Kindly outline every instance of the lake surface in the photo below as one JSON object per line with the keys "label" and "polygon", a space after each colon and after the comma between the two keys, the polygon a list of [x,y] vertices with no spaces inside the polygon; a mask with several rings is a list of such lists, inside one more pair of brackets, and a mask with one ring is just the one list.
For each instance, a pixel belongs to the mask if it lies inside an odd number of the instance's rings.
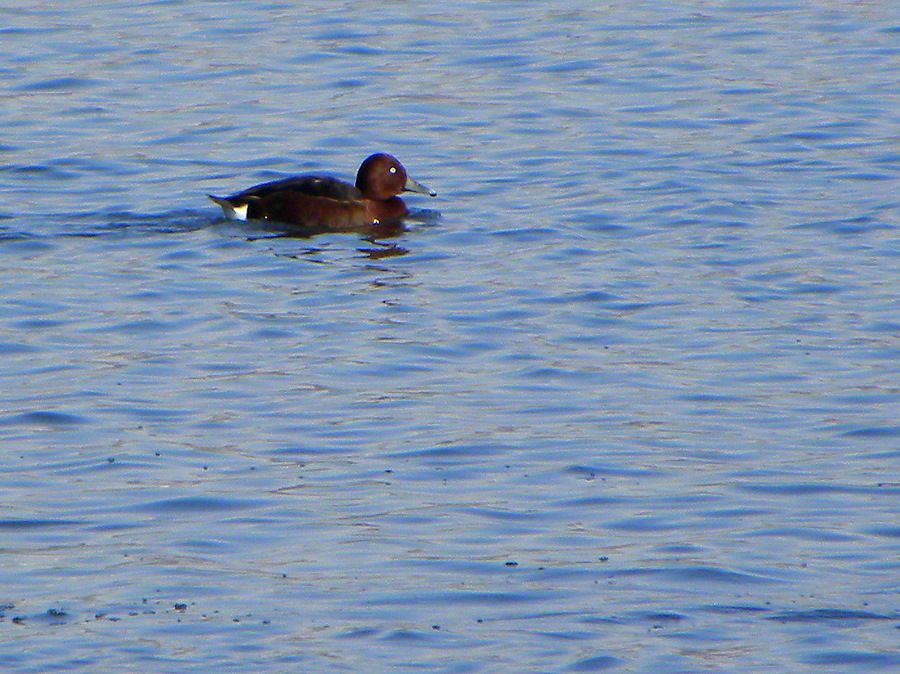
{"label": "lake surface", "polygon": [[[900,96],[900,5],[891,2],[659,3],[535,2],[385,3],[169,2],[3,4],[0,14],[0,458],[0,655],[4,671],[314,672],[883,671],[900,668]],[[325,171],[351,180],[365,155],[388,150],[440,197],[409,197],[414,216],[403,234],[372,240],[346,233],[294,239],[256,224],[226,222],[206,197],[296,172]]]}

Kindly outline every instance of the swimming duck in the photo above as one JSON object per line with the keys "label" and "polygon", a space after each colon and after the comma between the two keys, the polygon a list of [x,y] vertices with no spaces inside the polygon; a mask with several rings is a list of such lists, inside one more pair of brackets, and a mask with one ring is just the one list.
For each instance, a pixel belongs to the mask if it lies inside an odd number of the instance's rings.
{"label": "swimming duck", "polygon": [[222,208],[226,217],[239,220],[258,219],[275,221],[314,230],[348,231],[399,220],[409,213],[406,204],[397,194],[407,191],[436,196],[436,192],[409,177],[403,165],[392,155],[377,152],[364,160],[358,169],[355,185],[327,176],[310,174],[294,176],[257,185],[226,197],[207,196]]}

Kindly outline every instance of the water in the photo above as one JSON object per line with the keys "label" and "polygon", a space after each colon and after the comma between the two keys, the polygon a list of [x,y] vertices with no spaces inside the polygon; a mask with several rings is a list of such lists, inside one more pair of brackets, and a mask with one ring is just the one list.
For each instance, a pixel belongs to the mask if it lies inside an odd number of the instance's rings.
{"label": "water", "polygon": [[[304,8],[273,2],[48,3],[0,9],[0,215],[2,512],[0,516],[0,654],[6,671],[517,671],[882,671],[899,668],[900,354],[897,59],[900,15],[894,3],[659,3],[647,7],[582,2],[360,3]],[[203,194],[231,191],[292,172],[323,169],[350,179],[363,156],[389,150],[441,196],[408,200],[417,212],[406,233],[374,241],[350,234],[288,239],[261,227],[224,222]]]}

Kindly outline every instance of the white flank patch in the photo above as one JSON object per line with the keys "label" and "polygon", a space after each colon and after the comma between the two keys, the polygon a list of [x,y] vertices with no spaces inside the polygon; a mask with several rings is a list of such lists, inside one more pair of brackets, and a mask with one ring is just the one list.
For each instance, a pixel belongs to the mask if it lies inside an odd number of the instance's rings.
{"label": "white flank patch", "polygon": [[231,203],[225,198],[208,195],[210,199],[221,207],[226,218],[236,220],[246,221],[248,214],[248,204],[236,206]]}
{"label": "white flank patch", "polygon": [[230,218],[243,221],[247,221],[248,204],[244,204],[240,206],[232,206],[230,214],[226,213]]}

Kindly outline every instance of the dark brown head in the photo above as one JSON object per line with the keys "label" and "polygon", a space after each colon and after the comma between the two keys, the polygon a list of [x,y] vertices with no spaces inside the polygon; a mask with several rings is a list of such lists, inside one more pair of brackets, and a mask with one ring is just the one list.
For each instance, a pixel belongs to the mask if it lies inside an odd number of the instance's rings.
{"label": "dark brown head", "polygon": [[377,153],[370,156],[361,164],[356,177],[356,186],[366,198],[378,200],[385,200],[400,194],[404,191],[411,191],[436,196],[435,192],[409,177],[403,165],[393,156],[383,153]]}

